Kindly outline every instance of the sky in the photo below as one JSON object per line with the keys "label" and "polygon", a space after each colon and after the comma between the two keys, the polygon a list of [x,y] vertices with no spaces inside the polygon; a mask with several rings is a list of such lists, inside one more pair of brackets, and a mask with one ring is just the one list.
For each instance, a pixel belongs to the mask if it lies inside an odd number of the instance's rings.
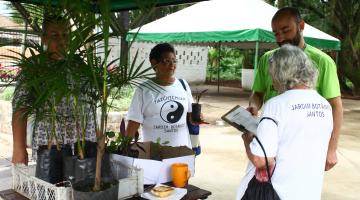
{"label": "sky", "polygon": [[3,15],[8,15],[9,11],[10,13],[9,8],[8,10],[5,4],[8,4],[8,2],[2,1],[0,1],[0,14]]}

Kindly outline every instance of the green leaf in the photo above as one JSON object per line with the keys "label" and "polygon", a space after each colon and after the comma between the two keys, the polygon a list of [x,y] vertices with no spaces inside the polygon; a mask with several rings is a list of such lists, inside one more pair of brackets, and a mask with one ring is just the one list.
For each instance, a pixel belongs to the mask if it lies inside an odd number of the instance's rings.
{"label": "green leaf", "polygon": [[111,131],[107,132],[106,131],[106,136],[109,138],[113,138],[115,136],[115,132]]}

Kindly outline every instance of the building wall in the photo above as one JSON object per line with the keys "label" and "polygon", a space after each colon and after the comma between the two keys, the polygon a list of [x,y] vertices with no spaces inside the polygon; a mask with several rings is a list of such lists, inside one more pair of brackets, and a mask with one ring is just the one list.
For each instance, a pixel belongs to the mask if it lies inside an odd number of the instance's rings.
{"label": "building wall", "polygon": [[[179,44],[173,44],[176,51],[177,65],[176,74],[175,74],[177,78],[181,78],[186,80],[190,83],[204,83],[206,79],[206,69],[208,57],[208,48],[205,46],[194,46]],[[150,67],[149,56],[151,49],[156,45],[155,43],[135,42],[132,46],[130,50],[130,62],[133,61],[137,51],[138,51],[138,56],[136,62],[137,66],[144,60],[144,68]]]}

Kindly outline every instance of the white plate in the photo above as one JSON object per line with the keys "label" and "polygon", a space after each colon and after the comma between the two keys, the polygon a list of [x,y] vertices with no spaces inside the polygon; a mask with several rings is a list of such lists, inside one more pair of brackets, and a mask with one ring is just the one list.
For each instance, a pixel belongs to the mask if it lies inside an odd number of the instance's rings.
{"label": "white plate", "polygon": [[[140,197],[145,198],[151,200],[178,200],[185,196],[187,193],[187,189],[181,188],[173,188],[175,189],[173,193],[170,196],[161,198],[154,195],[149,191],[150,192],[146,192],[140,195],[142,196]],[[163,184],[158,184],[154,187],[160,186]]]}

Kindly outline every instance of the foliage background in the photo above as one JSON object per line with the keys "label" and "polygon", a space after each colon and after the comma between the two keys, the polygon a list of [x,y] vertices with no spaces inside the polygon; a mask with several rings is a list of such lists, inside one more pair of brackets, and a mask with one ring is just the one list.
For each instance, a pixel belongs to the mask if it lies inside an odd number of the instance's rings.
{"label": "foliage background", "polygon": [[[269,3],[280,8],[287,6],[291,6],[299,8],[305,21],[315,27],[337,38],[341,41],[341,49],[338,56],[338,60],[337,64],[338,68],[338,74],[342,91],[343,93],[351,95],[360,95],[360,18],[360,1],[356,0],[265,0]],[[333,53],[330,53],[334,59],[337,56]]]}
{"label": "foliage background", "polygon": [[[341,86],[342,92],[351,95],[360,95],[360,5],[360,1],[356,0],[268,0],[264,1],[279,8],[287,6],[291,6],[299,8],[305,21],[309,24],[341,40],[341,50],[338,56],[338,73]],[[243,56],[240,50],[236,49],[230,49],[224,48],[223,58],[218,65],[216,58],[218,52],[218,48],[209,48],[209,63],[207,67],[207,80],[214,81],[217,77],[217,66],[220,66],[220,80],[240,80],[242,67],[241,60]],[[144,20],[139,20],[139,16],[141,16],[143,11],[138,10],[115,13],[119,20],[119,24],[124,28],[128,30],[155,20],[192,5],[192,4],[180,5],[156,8],[152,10],[148,18]],[[41,10],[33,8],[30,5],[27,9],[35,22],[41,23],[41,19],[36,18]],[[15,21],[20,22],[21,18],[16,9],[12,16]],[[334,52],[330,53],[335,60],[336,55]]]}

